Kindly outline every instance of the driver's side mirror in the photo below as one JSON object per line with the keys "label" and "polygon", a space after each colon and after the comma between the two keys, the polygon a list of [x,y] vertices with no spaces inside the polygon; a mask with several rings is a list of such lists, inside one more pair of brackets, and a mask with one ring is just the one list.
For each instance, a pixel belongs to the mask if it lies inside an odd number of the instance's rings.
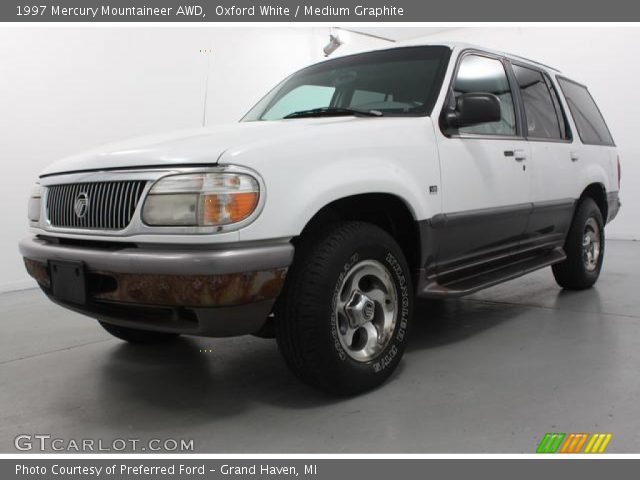
{"label": "driver's side mirror", "polygon": [[448,127],[454,129],[486,123],[495,122],[501,120],[501,112],[500,101],[497,96],[489,93],[465,93],[457,96],[455,110],[451,110],[446,113],[445,120]]}

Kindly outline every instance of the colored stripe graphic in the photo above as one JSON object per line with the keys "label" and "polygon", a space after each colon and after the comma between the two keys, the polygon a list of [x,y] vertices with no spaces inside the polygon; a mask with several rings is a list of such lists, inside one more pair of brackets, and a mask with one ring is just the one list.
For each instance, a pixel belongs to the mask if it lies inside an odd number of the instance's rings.
{"label": "colored stripe graphic", "polygon": [[599,433],[593,435],[586,448],[584,453],[604,453],[612,437],[612,433]]}
{"label": "colored stripe graphic", "polygon": [[560,451],[560,453],[579,453],[590,434],[588,433],[571,433],[567,438]]}
{"label": "colored stripe graphic", "polygon": [[546,433],[539,445],[536,453],[556,453],[566,434],[564,433]]}
{"label": "colored stripe graphic", "polygon": [[586,443],[586,447],[582,453],[604,453],[612,437],[612,433],[596,433],[592,435],[589,433],[555,433],[551,432],[545,434],[536,451],[537,453],[554,454],[552,453],[573,454],[580,453]]}

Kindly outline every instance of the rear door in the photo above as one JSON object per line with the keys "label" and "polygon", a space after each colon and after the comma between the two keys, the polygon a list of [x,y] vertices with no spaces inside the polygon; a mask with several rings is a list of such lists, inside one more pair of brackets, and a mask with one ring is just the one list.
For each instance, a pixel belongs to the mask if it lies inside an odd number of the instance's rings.
{"label": "rear door", "polygon": [[[604,118],[589,91],[585,86],[561,76],[556,76],[558,83],[567,104],[575,125],[576,134],[577,156],[576,162],[580,164],[581,171],[596,170],[605,172],[602,181],[608,195],[615,194],[619,190],[618,179],[618,162],[615,144]],[[585,186],[584,182],[577,180],[578,196]]]}
{"label": "rear door", "polygon": [[571,222],[579,179],[579,168],[580,144],[572,140],[569,123],[560,102],[557,90],[544,70],[528,64],[511,61],[512,68],[522,105],[522,119],[524,134],[529,142],[531,154],[528,164],[531,180],[531,200],[533,208],[523,242],[523,246],[562,245]]}
{"label": "rear door", "polygon": [[438,239],[438,256],[437,261],[441,268],[448,264],[462,262],[501,251],[517,248],[524,232],[531,209],[528,163],[530,154],[529,145],[522,136],[519,107],[512,91],[513,80],[508,77],[505,59],[482,52],[468,51],[460,55],[453,77],[448,98],[442,111],[443,115],[455,105],[455,98],[462,93],[484,92],[496,95],[501,103],[501,121],[481,124],[452,131],[441,128],[442,135],[437,135],[440,154],[443,214],[434,221],[434,232]]}

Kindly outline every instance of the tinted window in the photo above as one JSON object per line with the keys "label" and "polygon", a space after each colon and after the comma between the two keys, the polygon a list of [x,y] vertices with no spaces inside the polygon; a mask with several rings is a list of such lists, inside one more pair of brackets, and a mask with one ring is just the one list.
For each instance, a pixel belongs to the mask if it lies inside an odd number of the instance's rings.
{"label": "tinted window", "polygon": [[323,107],[329,105],[336,88],[314,85],[303,85],[292,90],[282,97],[264,114],[263,119],[269,120],[283,117],[295,111],[304,110]]}
{"label": "tinted window", "polygon": [[245,116],[244,121],[281,119],[292,113],[321,107],[354,108],[378,110],[386,116],[425,115],[430,114],[440,89],[450,54],[450,48],[437,46],[422,47],[405,47],[347,56],[329,60],[299,71],[285,80],[268,94]]}
{"label": "tinted window", "polygon": [[513,65],[513,70],[519,86],[526,116],[527,134],[531,137],[549,139],[564,139],[564,129],[560,127],[564,122],[559,120],[558,113],[553,102],[552,94],[542,73],[534,70],[516,65]]}
{"label": "tinted window", "polygon": [[486,123],[458,129],[460,133],[486,134],[497,135],[516,135],[516,126],[513,99],[503,64],[498,60],[476,55],[466,55],[460,63],[453,89],[456,98],[463,93],[490,93],[496,95],[500,101],[501,107],[501,121]]}
{"label": "tinted window", "polygon": [[614,143],[610,133],[602,116],[592,97],[586,88],[573,82],[558,77],[558,81],[566,99],[580,137],[583,143],[601,145],[613,145]]}

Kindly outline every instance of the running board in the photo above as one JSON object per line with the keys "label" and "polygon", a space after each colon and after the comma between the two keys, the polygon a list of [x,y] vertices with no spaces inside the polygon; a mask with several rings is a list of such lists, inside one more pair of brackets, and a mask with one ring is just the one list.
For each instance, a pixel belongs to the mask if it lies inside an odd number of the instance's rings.
{"label": "running board", "polygon": [[522,257],[514,260],[486,265],[482,268],[472,267],[465,269],[458,269],[449,273],[445,272],[429,279],[419,293],[419,297],[436,298],[453,297],[467,295],[488,287],[513,279],[542,268],[561,262],[566,259],[566,254],[560,246],[552,250]]}

